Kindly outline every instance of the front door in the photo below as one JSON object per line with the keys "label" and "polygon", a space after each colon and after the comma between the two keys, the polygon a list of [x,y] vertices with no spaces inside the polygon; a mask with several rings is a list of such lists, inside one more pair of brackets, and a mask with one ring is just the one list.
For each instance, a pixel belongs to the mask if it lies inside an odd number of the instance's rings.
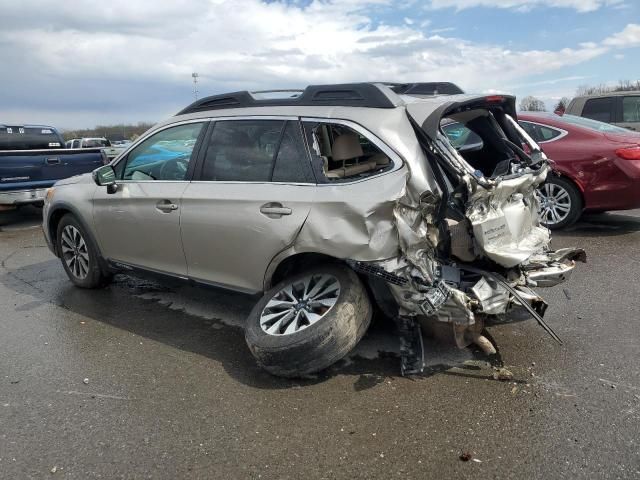
{"label": "front door", "polygon": [[308,215],[316,189],[298,121],[294,120],[233,120],[217,121],[213,128],[201,170],[184,192],[181,207],[182,239],[187,260],[189,277],[234,289],[255,292],[262,290],[266,270],[272,259],[294,242]]}
{"label": "front door", "polygon": [[117,191],[111,194],[104,188],[97,188],[94,200],[94,219],[99,245],[104,256],[111,260],[156,271],[182,276],[186,275],[186,263],[180,233],[181,200],[191,174],[198,139],[204,129],[204,122],[197,122],[168,127],[152,135],[137,146],[115,166],[117,181]]}

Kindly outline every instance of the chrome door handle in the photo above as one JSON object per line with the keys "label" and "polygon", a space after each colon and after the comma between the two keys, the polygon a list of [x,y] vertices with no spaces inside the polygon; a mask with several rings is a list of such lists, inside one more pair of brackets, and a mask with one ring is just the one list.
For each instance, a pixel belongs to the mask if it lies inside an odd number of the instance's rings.
{"label": "chrome door handle", "polygon": [[283,215],[292,215],[292,209],[284,206],[281,204],[276,202],[272,202],[262,205],[260,208],[260,212],[265,215],[275,218],[275,217],[279,217]]}
{"label": "chrome door handle", "polygon": [[165,213],[169,213],[170,212],[178,209],[178,205],[170,202],[171,201],[165,200],[167,201],[162,201],[157,203],[156,206],[157,209]]}

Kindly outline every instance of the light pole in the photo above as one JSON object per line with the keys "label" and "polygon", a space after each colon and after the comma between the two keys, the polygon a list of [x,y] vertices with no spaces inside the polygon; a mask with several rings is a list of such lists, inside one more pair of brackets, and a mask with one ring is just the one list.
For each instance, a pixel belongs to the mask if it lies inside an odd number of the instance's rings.
{"label": "light pole", "polygon": [[199,99],[198,98],[198,91],[197,86],[199,74],[195,72],[192,73],[193,83],[193,91],[195,100]]}

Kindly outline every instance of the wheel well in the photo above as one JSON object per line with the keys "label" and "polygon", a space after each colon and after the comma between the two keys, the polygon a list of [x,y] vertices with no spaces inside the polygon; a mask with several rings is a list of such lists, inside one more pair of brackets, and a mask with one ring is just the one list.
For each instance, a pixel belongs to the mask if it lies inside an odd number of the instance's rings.
{"label": "wheel well", "polygon": [[286,258],[278,265],[271,277],[265,286],[267,289],[278,283],[288,276],[303,271],[303,270],[316,265],[330,263],[344,263],[339,259],[328,255],[316,253],[300,253]]}
{"label": "wheel well", "polygon": [[48,222],[49,236],[56,252],[57,252],[57,231],[58,225],[63,216],[71,212],[69,210],[62,208],[56,210],[51,214]]}
{"label": "wheel well", "polygon": [[[300,272],[306,269],[321,264],[334,263],[340,263],[348,266],[343,260],[328,255],[316,253],[302,253],[288,257],[279,264],[271,277],[270,282],[265,286],[265,290],[272,287],[289,276]],[[371,302],[381,310],[383,314],[389,318],[395,318],[398,313],[398,306],[389,289],[388,285],[380,279],[373,278],[356,272],[359,277],[362,281]]]}

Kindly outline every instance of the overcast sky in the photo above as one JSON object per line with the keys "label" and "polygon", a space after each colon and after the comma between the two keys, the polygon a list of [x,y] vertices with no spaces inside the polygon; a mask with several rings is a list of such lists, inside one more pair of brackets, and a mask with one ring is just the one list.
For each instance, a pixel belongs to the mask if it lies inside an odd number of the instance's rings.
{"label": "overcast sky", "polygon": [[69,0],[0,0],[0,123],[46,123],[65,129],[123,122],[159,121],[193,101],[191,72],[200,73],[200,95],[244,89],[299,87],[309,84],[375,80],[394,81],[453,81],[469,92],[509,92],[521,96],[533,93],[550,103],[562,96],[572,96],[579,84],[617,83],[619,79],[640,79],[640,2],[636,0],[355,0],[333,1],[189,0],[111,0],[107,1]]}

